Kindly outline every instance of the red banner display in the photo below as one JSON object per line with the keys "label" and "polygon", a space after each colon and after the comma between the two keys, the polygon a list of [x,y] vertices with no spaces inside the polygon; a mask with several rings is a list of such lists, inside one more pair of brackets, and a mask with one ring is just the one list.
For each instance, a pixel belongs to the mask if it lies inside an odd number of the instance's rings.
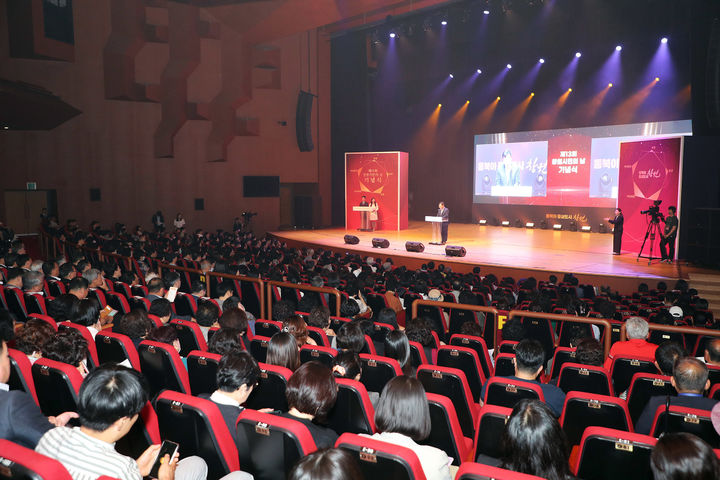
{"label": "red banner display", "polygon": [[345,189],[346,229],[351,230],[360,229],[362,220],[361,212],[353,211],[353,207],[360,205],[363,195],[369,204],[374,198],[378,205],[376,229],[381,230],[402,230],[408,228],[408,152],[353,152],[345,154]]}
{"label": "red banner display", "polygon": [[[623,251],[638,254],[645,238],[652,216],[640,212],[646,211],[657,201],[661,201],[658,211],[667,216],[667,207],[674,206],[679,207],[679,183],[681,163],[682,137],[622,143],[620,149],[620,166],[618,192],[618,206],[624,211],[624,231],[622,243]],[[649,236],[642,250],[642,256],[649,256],[651,249],[653,257],[660,258],[659,235],[655,235],[654,241]],[[664,229],[664,224],[661,220],[658,226],[661,233]]]}

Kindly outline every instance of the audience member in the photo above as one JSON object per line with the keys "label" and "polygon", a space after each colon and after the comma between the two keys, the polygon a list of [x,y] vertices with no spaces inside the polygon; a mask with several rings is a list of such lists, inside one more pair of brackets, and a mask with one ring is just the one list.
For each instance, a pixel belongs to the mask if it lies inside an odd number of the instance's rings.
{"label": "audience member", "polygon": [[352,321],[343,324],[338,330],[336,338],[336,342],[338,350],[349,350],[358,354],[362,352],[365,344],[365,338],[362,330],[358,322]]}
{"label": "audience member", "polygon": [[707,365],[720,366],[720,338],[714,338],[706,343],[704,354],[704,359]]}
{"label": "audience member", "polygon": [[147,316],[147,312],[139,308],[132,310],[116,319],[113,326],[113,332],[125,335],[129,337],[137,349],[141,341],[145,339],[152,328],[154,328],[152,323]]}
{"label": "audience member", "polygon": [[222,327],[212,335],[208,342],[208,352],[218,354],[220,355],[235,354],[242,352],[244,348],[241,338],[241,332],[236,329]]}
{"label": "audience member", "polygon": [[45,358],[71,365],[76,368],[84,378],[88,373],[88,369],[86,364],[88,352],[88,344],[84,337],[75,329],[70,328],[58,332],[43,345],[42,356]]}
{"label": "audience member", "polygon": [[306,344],[312,345],[316,345],[316,342],[308,336],[307,323],[298,315],[292,315],[283,320],[283,331],[287,332],[294,336],[297,342],[298,348],[299,348]]}
{"label": "audience member", "polygon": [[404,331],[398,330],[389,331],[384,340],[384,356],[397,360],[402,370],[404,375],[415,376],[415,369],[412,364],[411,359],[409,342],[407,336]]}
{"label": "audience member", "polygon": [[575,361],[580,364],[596,366],[603,366],[604,354],[603,348],[599,341],[593,338],[585,338],[578,341],[575,352]]}
{"label": "audience member", "polygon": [[94,339],[99,330],[102,329],[101,316],[100,317],[101,308],[100,304],[95,298],[86,298],[79,301],[76,314],[71,320],[72,322],[86,327]]}
{"label": "audience member", "polygon": [[687,356],[687,353],[681,345],[676,342],[670,341],[665,341],[659,345],[655,352],[655,364],[659,370],[663,375],[670,376],[673,374],[675,363],[681,358]]}
{"label": "audience member", "polygon": [[203,334],[204,338],[207,342],[208,332],[210,328],[219,326],[219,317],[220,311],[217,305],[210,301],[201,301],[198,305],[195,315],[195,319]]}
{"label": "audience member", "polygon": [[172,316],[172,305],[170,301],[165,298],[158,298],[153,300],[148,311],[148,315],[154,315],[160,319],[163,324],[167,324],[170,320]]}
{"label": "audience member", "polygon": [[16,333],[15,344],[15,348],[25,353],[32,365],[37,359],[42,357],[42,353],[47,342],[55,336],[55,329],[46,321],[35,318],[29,318],[19,329]]}
{"label": "audience member", "polygon": [[297,342],[294,336],[287,332],[279,332],[273,335],[268,345],[266,363],[287,368],[294,372],[300,366],[299,349]]}
{"label": "audience member", "polygon": [[[181,347],[177,331],[172,325],[165,325],[163,326],[154,328],[147,334],[147,340],[160,343],[163,343],[172,346],[180,355]],[[180,357],[186,369],[187,367],[187,361],[186,357],[180,356]]]}
{"label": "audience member", "polygon": [[365,480],[356,459],[350,452],[339,448],[327,448],[318,450],[300,459],[293,468],[288,476],[288,480]]}
{"label": "audience member", "polygon": [[667,433],[659,438],[652,452],[650,466],[655,480],[715,480],[720,478],[720,461],[710,445],[694,435],[687,433]]}
{"label": "audience member", "polygon": [[625,323],[627,339],[626,341],[620,341],[613,344],[604,365],[607,370],[611,368],[613,359],[617,356],[634,357],[654,358],[656,347],[658,346],[645,340],[649,337],[649,329],[648,322],[639,317],[629,317]]}

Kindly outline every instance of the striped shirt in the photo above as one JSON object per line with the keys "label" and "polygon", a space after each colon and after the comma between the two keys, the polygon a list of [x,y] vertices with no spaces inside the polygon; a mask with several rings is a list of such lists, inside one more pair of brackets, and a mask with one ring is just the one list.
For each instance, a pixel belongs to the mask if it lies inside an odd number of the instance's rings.
{"label": "striped shirt", "polygon": [[40,453],[57,460],[66,468],[74,480],[94,480],[101,476],[105,475],[122,480],[143,480],[135,460],[116,452],[113,444],[102,441],[89,436],[81,431],[79,427],[70,428],[66,427],[58,427],[50,430],[42,436],[35,450]]}

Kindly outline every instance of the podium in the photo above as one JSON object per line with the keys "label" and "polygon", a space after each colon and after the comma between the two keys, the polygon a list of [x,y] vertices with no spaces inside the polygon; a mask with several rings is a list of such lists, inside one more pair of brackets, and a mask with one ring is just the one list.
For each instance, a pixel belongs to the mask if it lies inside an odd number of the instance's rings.
{"label": "podium", "polygon": [[361,226],[360,231],[371,231],[369,224],[368,216],[368,212],[369,212],[374,208],[370,206],[352,206],[352,210],[357,212],[361,212]]}
{"label": "podium", "polygon": [[432,239],[430,243],[436,245],[441,244],[441,225],[443,221],[443,217],[439,216],[426,216],[425,219],[426,222],[430,222],[432,225]]}

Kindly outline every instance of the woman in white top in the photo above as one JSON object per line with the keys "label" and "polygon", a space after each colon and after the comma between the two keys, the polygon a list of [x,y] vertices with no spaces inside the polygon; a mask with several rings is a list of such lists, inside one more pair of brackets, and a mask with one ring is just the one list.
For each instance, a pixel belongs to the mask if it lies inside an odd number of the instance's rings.
{"label": "woman in white top", "polygon": [[178,229],[184,228],[185,224],[186,223],[184,218],[181,213],[178,213],[175,218],[173,222],[175,228]]}
{"label": "woman in white top", "polygon": [[376,199],[372,198],[369,205],[371,209],[369,212],[369,219],[371,226],[371,230],[373,231],[377,230],[378,212],[379,208]]}
{"label": "woman in white top", "polygon": [[431,427],[429,408],[425,392],[421,383],[417,379],[406,376],[397,376],[387,383],[382,392],[375,410],[375,421],[378,433],[374,434],[371,438],[407,448],[415,452],[419,460],[427,480],[451,480],[450,464],[451,460],[445,452],[437,448],[416,443],[425,439],[429,436]]}

